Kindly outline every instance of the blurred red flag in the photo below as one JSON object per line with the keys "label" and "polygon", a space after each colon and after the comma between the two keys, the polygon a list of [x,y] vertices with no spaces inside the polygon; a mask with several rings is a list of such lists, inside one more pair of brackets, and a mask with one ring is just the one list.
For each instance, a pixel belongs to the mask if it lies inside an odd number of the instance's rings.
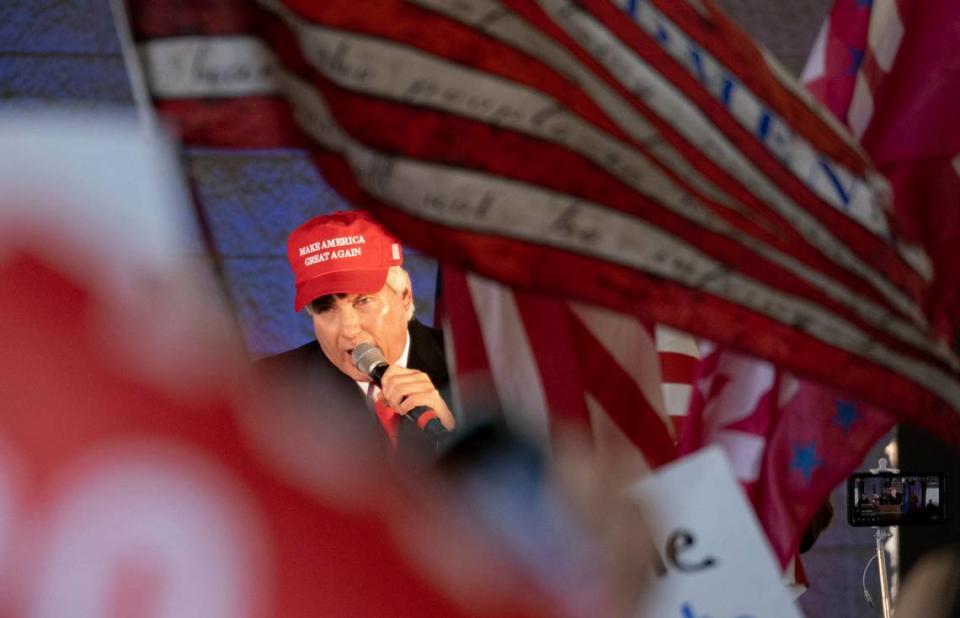
{"label": "blurred red flag", "polygon": [[[271,448],[258,451],[258,441],[281,441],[276,448],[295,449],[304,442],[278,426],[282,420],[272,415],[273,437],[257,436],[262,423],[245,421],[237,414],[236,383],[226,375],[242,375],[244,367],[228,362],[209,374],[221,377],[185,394],[115,361],[115,343],[92,327],[102,316],[104,300],[69,279],[32,251],[14,251],[0,260],[0,391],[4,401],[0,424],[0,508],[0,538],[4,551],[1,605],[5,615],[72,616],[184,616],[236,618],[247,616],[459,616],[487,614],[482,607],[467,610],[436,585],[444,579],[413,558],[403,545],[428,543],[432,552],[449,553],[448,535],[433,533],[431,526],[452,523],[428,514],[438,505],[397,490],[386,468],[374,480],[329,468],[323,470],[346,484],[364,483],[362,512],[319,486],[308,491],[281,473],[290,465],[271,462]],[[498,576],[491,591],[509,615],[531,615],[537,594],[525,589],[526,600],[512,604]],[[286,454],[304,467],[326,463],[323,453]],[[472,581],[478,591],[490,583],[479,570]]]}
{"label": "blurred red flag", "polygon": [[223,315],[210,315],[209,299],[190,295],[178,250],[185,230],[173,224],[177,179],[162,175],[174,169],[161,140],[115,118],[105,122],[16,118],[0,126],[0,319],[0,615],[91,617],[126,616],[233,618],[268,616],[408,616],[557,615],[545,595],[486,532],[471,527],[461,509],[405,485],[394,470],[367,457],[338,426],[317,427],[284,400],[271,400],[251,389],[250,369],[223,326]]}

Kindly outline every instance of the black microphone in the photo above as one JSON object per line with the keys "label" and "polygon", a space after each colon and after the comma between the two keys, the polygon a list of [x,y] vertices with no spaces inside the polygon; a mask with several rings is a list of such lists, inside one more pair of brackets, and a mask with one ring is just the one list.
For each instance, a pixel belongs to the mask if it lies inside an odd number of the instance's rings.
{"label": "black microphone", "polygon": [[[367,343],[361,343],[353,349],[351,356],[352,361],[359,371],[369,376],[378,387],[382,387],[381,382],[382,377],[389,367],[382,352],[377,346]],[[449,433],[433,410],[425,406],[417,406],[403,416],[416,423],[420,428],[433,437],[438,438]]]}

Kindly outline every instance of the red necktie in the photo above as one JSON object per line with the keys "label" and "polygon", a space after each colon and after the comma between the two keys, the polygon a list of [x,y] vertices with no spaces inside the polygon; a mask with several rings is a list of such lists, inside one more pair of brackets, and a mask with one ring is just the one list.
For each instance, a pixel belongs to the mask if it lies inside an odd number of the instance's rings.
{"label": "red necktie", "polygon": [[387,404],[384,400],[378,398],[375,403],[375,411],[378,419],[389,439],[392,447],[396,448],[398,430],[401,419],[401,415],[397,414],[395,409]]}

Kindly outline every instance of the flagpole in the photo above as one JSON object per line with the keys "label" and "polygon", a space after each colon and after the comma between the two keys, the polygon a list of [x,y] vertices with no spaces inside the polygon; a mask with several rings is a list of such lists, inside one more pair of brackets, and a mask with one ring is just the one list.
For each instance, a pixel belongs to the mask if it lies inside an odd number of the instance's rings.
{"label": "flagpole", "polygon": [[125,6],[124,0],[110,0],[110,6],[116,32],[119,40],[134,103],[141,126],[146,132],[151,132],[155,127],[156,123],[150,98],[143,72],[143,68],[138,55],[136,46],[131,32],[129,19]]}
{"label": "flagpole", "polygon": [[877,527],[875,533],[877,560],[878,564],[883,618],[891,618],[891,607],[890,590],[887,575],[885,551],[884,544],[891,535],[889,528]]}
{"label": "flagpole", "polygon": [[[891,618],[892,614],[891,607],[891,599],[890,588],[887,576],[885,549],[884,545],[887,539],[891,537],[892,533],[889,527],[883,527],[877,526],[875,529],[876,555],[878,566],[880,584],[882,611],[884,618]],[[899,472],[899,468],[893,468],[889,467],[887,458],[880,458],[878,461],[878,467],[869,469],[872,474],[893,473]]]}
{"label": "flagpole", "polygon": [[[115,28],[119,40],[140,127],[148,138],[153,137],[160,127],[154,107],[148,82],[136,43],[134,39],[125,0],[109,0]],[[199,234],[207,255],[211,260],[214,279],[220,290],[222,298],[231,299],[230,292],[221,257],[217,251],[211,227],[198,196],[196,183],[185,170],[186,164],[181,159],[181,169],[191,193],[191,203]],[[227,302],[228,314],[235,329],[240,333],[240,322],[234,304]]]}

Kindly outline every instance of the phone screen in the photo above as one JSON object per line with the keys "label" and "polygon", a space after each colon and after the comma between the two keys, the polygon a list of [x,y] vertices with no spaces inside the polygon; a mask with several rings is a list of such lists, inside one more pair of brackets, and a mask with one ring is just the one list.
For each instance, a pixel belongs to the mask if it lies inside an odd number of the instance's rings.
{"label": "phone screen", "polygon": [[945,501],[945,480],[942,474],[880,474],[858,473],[848,477],[848,523],[853,526],[884,526],[939,523],[946,520]]}

